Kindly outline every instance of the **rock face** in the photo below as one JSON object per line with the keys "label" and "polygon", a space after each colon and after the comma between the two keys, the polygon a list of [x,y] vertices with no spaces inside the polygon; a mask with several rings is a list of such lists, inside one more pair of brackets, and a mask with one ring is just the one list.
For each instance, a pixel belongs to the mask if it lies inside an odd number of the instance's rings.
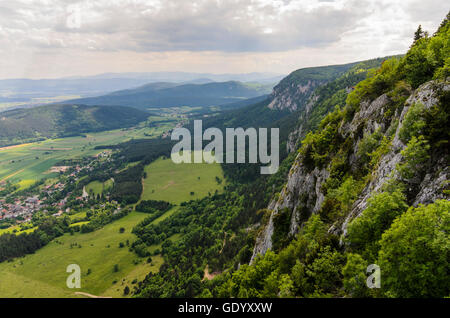
{"label": "rock face", "polygon": [[349,64],[324,66],[320,67],[304,68],[294,71],[286,77],[275,87],[271,96],[271,102],[268,107],[272,109],[287,110],[292,112],[301,110],[306,104],[316,88],[329,82],[333,81],[346,72],[358,63],[351,63]]}
{"label": "rock face", "polygon": [[[420,86],[407,100],[399,117],[399,123],[397,127],[390,151],[381,158],[378,168],[372,175],[371,181],[367,184],[362,193],[353,205],[352,209],[346,218],[341,228],[332,228],[331,231],[337,234],[346,234],[349,222],[360,215],[367,206],[367,202],[373,192],[378,191],[392,175],[396,176],[396,166],[402,159],[401,151],[407,146],[399,139],[400,128],[402,128],[405,116],[411,106],[417,103],[423,104],[427,110],[438,103],[438,92],[450,90],[450,84],[447,82],[438,84],[432,81]],[[413,205],[424,204],[430,203],[438,199],[444,198],[444,189],[445,185],[444,181],[449,179],[450,175],[446,160],[443,157],[438,163],[430,169],[420,184],[420,190],[413,201]],[[368,125],[372,125],[375,127],[374,120],[369,120]],[[376,113],[377,107],[372,110]]]}
{"label": "rock face", "polygon": [[[384,114],[388,111],[391,100],[385,93],[371,102],[365,101],[360,104],[360,108],[353,118],[351,122],[342,122],[338,132],[344,139],[350,137],[353,141],[353,147],[352,152],[349,156],[349,163],[352,167],[357,160],[357,152],[359,144],[365,133],[371,134],[377,130],[384,134],[389,130],[395,132],[390,149],[380,160],[377,168],[372,174],[370,180],[354,203],[349,213],[339,225],[334,225],[328,230],[338,235],[346,234],[348,224],[362,213],[367,206],[368,200],[374,191],[378,191],[385,183],[389,179],[396,174],[396,166],[402,159],[401,151],[407,146],[399,139],[399,132],[402,126],[406,114],[411,106],[416,103],[422,103],[427,109],[438,103],[439,92],[450,90],[450,82],[436,83],[432,81],[422,85],[412,93],[405,103],[403,109],[394,114],[394,120],[386,121]],[[269,204],[268,209],[272,211],[268,223],[257,238],[251,261],[252,263],[258,254],[263,254],[272,247],[272,236],[274,229],[273,219],[281,211],[286,208],[293,210],[289,235],[295,234],[312,212],[316,213],[321,209],[325,196],[321,189],[323,184],[329,176],[328,169],[316,169],[309,171],[301,165],[301,158],[299,154],[290,170],[287,183],[278,197]],[[437,199],[444,198],[444,189],[450,174],[447,159],[443,158],[439,162],[429,169],[420,183],[418,192],[412,201],[414,205],[431,203]],[[301,127],[291,135],[301,136]]]}
{"label": "rock face", "polygon": [[306,133],[306,129],[304,129],[305,123],[309,116],[312,108],[319,97],[315,94],[313,94],[304,108],[303,112],[301,112],[299,117],[298,122],[296,129],[289,134],[286,147],[288,153],[295,151],[297,148],[299,140],[300,141],[303,139]]}
{"label": "rock face", "polygon": [[272,102],[267,106],[271,109],[288,110],[292,112],[302,109],[315,89],[319,86],[324,84],[328,81],[322,80],[309,80],[305,83],[293,83],[286,87],[282,88],[277,86],[272,93],[271,96]]}
{"label": "rock face", "polygon": [[320,208],[324,199],[324,195],[321,190],[322,183],[328,178],[329,174],[326,169],[316,169],[309,173],[302,165],[294,164],[290,171],[288,181],[286,185],[283,189],[278,199],[272,201],[269,205],[268,209],[272,211],[268,223],[257,240],[251,260],[252,263],[258,254],[263,254],[272,247],[272,236],[274,229],[273,218],[281,211],[286,208],[293,211],[290,224],[289,235],[296,235],[301,220],[306,220],[311,213],[317,212]]}

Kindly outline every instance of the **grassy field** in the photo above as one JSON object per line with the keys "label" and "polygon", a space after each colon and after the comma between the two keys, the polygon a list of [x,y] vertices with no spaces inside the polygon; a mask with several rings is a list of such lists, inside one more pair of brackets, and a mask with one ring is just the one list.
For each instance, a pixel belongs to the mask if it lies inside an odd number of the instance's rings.
{"label": "grassy field", "polygon": [[109,189],[112,188],[113,184],[113,182],[111,179],[104,182],[96,181],[94,181],[90,183],[86,186],[86,190],[89,194],[93,193],[96,197],[99,193],[101,195],[103,192],[104,191]]}
{"label": "grassy field", "polygon": [[[30,229],[21,230],[21,229],[17,224],[16,226],[12,226],[8,228],[4,229],[0,229],[0,235],[4,234],[5,233],[14,233],[17,235],[24,233],[30,233],[34,231],[37,227],[29,228]],[[16,232],[13,231],[16,230]]]}
{"label": "grassy field", "polygon": [[213,194],[216,190],[223,191],[224,181],[220,184],[216,181],[216,177],[224,180],[222,168],[219,163],[209,164],[205,163],[199,164],[189,164],[185,163],[177,164],[173,163],[171,159],[165,159],[161,158],[145,167],[145,171],[148,177],[143,181],[144,191],[141,200],[162,200],[177,204],[182,202],[200,198],[207,196],[209,193]]}
{"label": "grassy field", "polygon": [[71,215],[69,216],[71,220],[77,219],[81,219],[86,217],[87,214],[86,211],[82,211],[84,212],[79,212]]}
{"label": "grassy field", "polygon": [[[84,292],[95,295],[118,297],[122,296],[123,290],[126,284],[132,289],[133,279],[141,280],[151,271],[157,271],[162,263],[162,258],[154,255],[152,264],[147,264],[144,259],[140,259],[126,248],[119,248],[119,243],[128,241],[132,242],[136,237],[130,232],[134,226],[145,218],[146,214],[137,212],[133,212],[95,232],[84,234],[76,233],[72,236],[67,234],[51,242],[46,246],[35,253],[22,258],[17,259],[12,262],[5,262],[0,264],[0,297],[74,297],[76,292]],[[66,280],[68,276],[66,269],[69,264],[79,264],[82,273],[81,289],[70,289],[66,287]],[[113,270],[115,263],[120,267],[118,273]],[[119,234],[120,227],[125,227],[125,233]],[[88,268],[92,272],[87,275]]]}
{"label": "grassy field", "polygon": [[[14,183],[18,183],[23,189],[31,185],[37,180],[44,178],[50,178],[58,175],[49,171],[52,166],[64,159],[71,159],[94,155],[102,151],[93,149],[97,146],[116,144],[132,139],[143,138],[153,138],[170,129],[175,125],[176,121],[173,121],[165,123],[158,127],[148,127],[148,122],[131,129],[124,129],[95,133],[91,133],[84,136],[80,136],[57,139],[50,139],[44,141],[0,148],[0,181],[4,181],[8,180]],[[158,117],[151,117],[151,120],[156,120]]]}

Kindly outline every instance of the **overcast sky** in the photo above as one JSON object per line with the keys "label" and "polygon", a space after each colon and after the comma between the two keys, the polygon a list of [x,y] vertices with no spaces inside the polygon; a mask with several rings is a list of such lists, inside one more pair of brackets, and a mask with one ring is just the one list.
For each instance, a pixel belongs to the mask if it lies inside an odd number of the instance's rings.
{"label": "overcast sky", "polygon": [[411,43],[413,34],[420,23],[426,31],[434,32],[450,8],[447,0],[246,0],[100,0],[93,1],[48,0],[0,0],[0,78],[50,78],[68,76],[90,75],[107,72],[133,72],[176,71],[222,73],[270,72],[285,74],[302,67],[343,63],[405,52]]}

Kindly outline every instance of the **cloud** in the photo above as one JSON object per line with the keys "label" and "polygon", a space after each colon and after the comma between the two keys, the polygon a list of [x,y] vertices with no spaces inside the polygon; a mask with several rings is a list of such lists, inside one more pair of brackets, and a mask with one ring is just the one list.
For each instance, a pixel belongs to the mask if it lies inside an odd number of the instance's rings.
{"label": "cloud", "polygon": [[405,53],[412,41],[413,34],[419,24],[432,33],[448,12],[449,6],[446,0],[430,0],[425,3],[419,0],[180,0],[17,0],[0,2],[0,77],[16,77],[20,76],[49,77],[90,74],[113,71],[176,71],[180,70],[204,72],[249,72],[254,71],[287,73],[301,67],[350,62],[381,56]]}
{"label": "cloud", "polygon": [[316,47],[339,41],[342,34],[351,29],[365,13],[363,1],[309,1],[219,0],[182,1],[178,0],[150,1],[134,0],[112,1],[108,0],[71,2],[47,0],[49,1],[23,1],[0,10],[1,25],[11,30],[27,30],[26,38],[14,40],[40,47],[73,47],[103,50],[158,51],[209,51],[240,52],[281,51],[305,47]]}

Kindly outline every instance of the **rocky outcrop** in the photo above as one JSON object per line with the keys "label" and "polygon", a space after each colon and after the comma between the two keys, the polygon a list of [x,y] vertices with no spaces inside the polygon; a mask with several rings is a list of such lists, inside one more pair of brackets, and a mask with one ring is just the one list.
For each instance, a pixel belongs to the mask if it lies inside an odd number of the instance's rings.
{"label": "rocky outcrop", "polygon": [[298,146],[299,141],[303,139],[306,133],[306,129],[304,129],[305,124],[311,112],[312,108],[318,99],[319,97],[317,94],[313,94],[304,108],[304,111],[300,113],[297,126],[293,131],[289,134],[286,146],[287,148],[287,152],[290,153],[296,150]]}
{"label": "rocky outcrop", "polygon": [[[337,234],[346,234],[348,225],[350,221],[359,216],[367,206],[368,200],[374,191],[379,191],[384,184],[392,177],[396,177],[396,166],[402,159],[401,151],[407,146],[399,139],[399,133],[402,126],[406,114],[411,106],[417,103],[421,103],[428,109],[438,103],[438,96],[440,91],[446,91],[450,90],[450,85],[448,82],[444,83],[438,83],[431,81],[420,86],[407,100],[399,117],[399,121],[391,147],[390,151],[385,155],[381,159],[377,169],[373,172],[371,180],[366,186],[362,193],[356,201],[341,227],[333,227],[329,230]],[[437,199],[444,198],[444,188],[450,176],[446,160],[443,157],[425,176],[420,185],[420,190],[414,201],[414,205],[431,203]],[[372,119],[367,122],[367,127],[371,127],[372,132],[378,124],[375,119],[382,108],[379,99],[385,97],[381,96],[371,104],[377,103],[378,107],[370,107],[372,112],[363,112]],[[351,125],[350,130],[356,125]],[[364,116],[357,116],[363,119]]]}
{"label": "rocky outcrop", "polygon": [[283,88],[275,87],[271,95],[271,103],[267,106],[271,109],[286,110],[293,112],[302,109],[306,104],[312,94],[317,87],[326,83],[328,81],[320,80],[309,80],[305,83],[293,83],[288,86]]}
{"label": "rocky outcrop", "polygon": [[[411,106],[416,103],[422,103],[427,109],[437,104],[440,92],[450,90],[450,82],[438,83],[432,81],[422,85],[412,93],[405,103],[403,108],[393,115],[393,120],[387,119],[384,115],[388,110],[392,102],[386,93],[371,101],[361,102],[359,110],[350,122],[343,121],[339,129],[339,133],[345,139],[350,137],[353,141],[353,148],[348,160],[352,167],[356,162],[358,146],[365,133],[371,134],[377,130],[384,134],[389,130],[395,132],[390,149],[380,160],[369,181],[351,208],[350,212],[340,224],[332,226],[329,231],[338,235],[346,234],[348,224],[362,213],[367,206],[368,200],[374,191],[379,191],[384,184],[391,178],[396,176],[396,166],[402,159],[401,151],[407,146],[398,137],[406,114]],[[251,260],[252,263],[258,254],[263,254],[272,247],[272,236],[274,229],[273,221],[275,216],[286,207],[293,212],[288,236],[295,234],[312,212],[316,213],[320,210],[325,198],[321,190],[323,184],[329,176],[328,169],[316,169],[309,171],[301,165],[301,159],[299,154],[290,170],[287,183],[278,197],[271,202],[268,208],[272,212],[268,223],[258,236]],[[443,158],[429,169],[420,183],[418,192],[413,201],[413,205],[430,203],[445,196],[443,189],[447,188],[450,174],[447,158]],[[301,125],[292,135],[301,136]]]}
{"label": "rocky outcrop", "polygon": [[268,223],[257,239],[251,261],[252,263],[258,254],[263,254],[272,247],[272,236],[274,229],[273,219],[281,211],[286,208],[293,211],[290,224],[289,235],[293,235],[297,233],[302,220],[306,220],[311,213],[315,213],[320,209],[325,197],[321,189],[323,182],[328,178],[329,174],[326,169],[319,170],[317,168],[312,171],[307,171],[307,169],[298,163],[298,157],[290,171],[288,181],[286,185],[281,192],[278,198],[271,201],[268,208],[272,212],[269,219]]}
{"label": "rocky outcrop", "polygon": [[290,153],[296,150],[297,146],[297,142],[301,133],[302,130],[300,126],[299,128],[296,129],[289,134],[288,139],[286,145],[286,149],[287,153]]}

